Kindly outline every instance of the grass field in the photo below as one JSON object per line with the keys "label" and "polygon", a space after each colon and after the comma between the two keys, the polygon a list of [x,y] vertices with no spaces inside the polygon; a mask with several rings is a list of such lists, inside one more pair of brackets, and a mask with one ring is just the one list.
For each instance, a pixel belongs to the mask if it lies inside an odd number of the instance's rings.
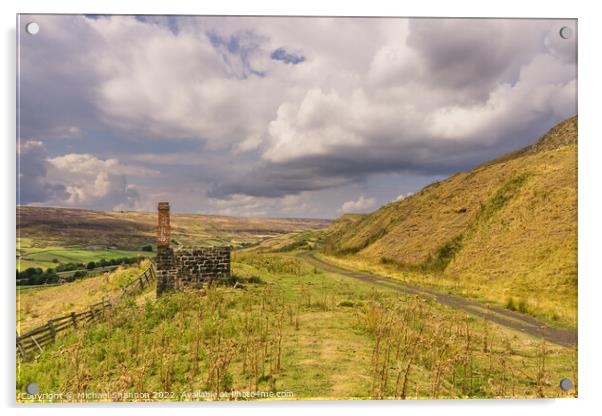
{"label": "grass field", "polygon": [[[292,392],[292,399],[311,398],[399,398],[560,397],[577,395],[575,390],[564,394],[557,386],[559,378],[566,377],[576,380],[576,354],[574,349],[544,344],[538,340],[479,319],[459,313],[425,298],[399,295],[341,275],[321,271],[288,253],[236,253],[232,270],[244,289],[229,286],[209,288],[204,295],[194,292],[169,294],[155,301],[147,297],[144,302],[129,302],[116,309],[107,321],[93,325],[88,330],[72,333],[32,362],[20,363],[16,390],[21,392],[28,381],[35,380],[42,391],[67,392],[102,391],[149,392],[142,400],[194,400],[181,392],[207,391],[225,392],[227,399],[232,392]],[[178,393],[165,397],[152,396],[157,391]]]}
{"label": "grass field", "polygon": [[17,242],[17,250],[20,254],[17,258],[17,270],[22,271],[30,267],[46,269],[55,267],[60,263],[81,263],[85,264],[91,261],[98,261],[104,259],[109,260],[118,258],[129,257],[148,256],[154,254],[149,252],[128,250],[92,249],[85,249],[78,247],[70,247],[50,246],[42,248],[32,247],[27,239]]}
{"label": "grass field", "polygon": [[124,268],[120,267],[114,272],[79,280],[69,283],[48,286],[42,285],[33,287],[23,286],[17,286],[17,307],[16,312],[18,333],[23,333],[39,325],[43,324],[50,319],[63,315],[69,312],[83,310],[89,305],[100,301],[104,298],[121,294],[121,287],[125,286],[129,281],[137,277],[142,271],[148,267],[148,260],[137,266]]}

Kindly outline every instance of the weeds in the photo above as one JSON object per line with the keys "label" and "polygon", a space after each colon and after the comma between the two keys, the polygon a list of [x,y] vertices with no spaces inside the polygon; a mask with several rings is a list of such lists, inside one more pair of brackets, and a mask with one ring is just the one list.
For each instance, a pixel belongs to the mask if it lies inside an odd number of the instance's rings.
{"label": "weeds", "polygon": [[372,397],[406,399],[411,390],[423,397],[438,398],[487,397],[516,397],[518,389],[525,389],[525,383],[536,387],[532,394],[538,397],[549,397],[552,391],[547,366],[549,352],[543,340],[538,346],[533,358],[519,362],[509,339],[502,339],[498,343],[489,328],[490,323],[482,323],[481,331],[476,331],[474,319],[455,313],[455,319],[444,318],[439,314],[433,314],[432,310],[424,304],[424,300],[413,296],[403,301],[374,298],[363,307],[364,328],[375,338],[371,363]]}

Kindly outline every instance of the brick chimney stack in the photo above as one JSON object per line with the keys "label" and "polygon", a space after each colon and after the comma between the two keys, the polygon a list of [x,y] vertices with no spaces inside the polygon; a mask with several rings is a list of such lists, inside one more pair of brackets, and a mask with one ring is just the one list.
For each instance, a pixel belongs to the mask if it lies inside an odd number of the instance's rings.
{"label": "brick chimney stack", "polygon": [[169,248],[170,244],[170,211],[169,202],[158,202],[158,218],[157,239],[156,241],[157,247]]}

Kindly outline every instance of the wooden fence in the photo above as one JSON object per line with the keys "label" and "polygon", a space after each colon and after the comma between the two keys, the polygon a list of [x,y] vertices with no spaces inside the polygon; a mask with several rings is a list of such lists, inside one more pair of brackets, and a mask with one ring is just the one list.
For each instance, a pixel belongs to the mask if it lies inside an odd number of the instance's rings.
{"label": "wooden fence", "polygon": [[16,334],[16,345],[17,351],[23,359],[34,357],[37,352],[42,352],[44,347],[55,341],[59,333],[71,329],[78,329],[85,326],[92,321],[99,320],[105,317],[107,312],[118,302],[127,297],[141,293],[152,281],[156,279],[156,273],[152,264],[142,274],[122,288],[121,295],[111,298],[105,298],[100,302],[88,306],[87,310],[80,312],[72,312],[66,315],[48,320],[46,324],[33,329],[23,334]]}

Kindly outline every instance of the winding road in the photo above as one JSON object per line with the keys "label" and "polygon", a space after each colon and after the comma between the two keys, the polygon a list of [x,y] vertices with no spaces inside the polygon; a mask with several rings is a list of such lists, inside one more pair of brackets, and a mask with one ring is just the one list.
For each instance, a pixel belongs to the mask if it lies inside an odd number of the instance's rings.
{"label": "winding road", "polygon": [[316,257],[310,252],[300,252],[298,256],[320,269],[373,284],[406,294],[412,294],[432,297],[442,304],[473,315],[484,318],[508,328],[516,330],[535,337],[542,338],[551,343],[568,347],[576,347],[578,341],[576,329],[566,329],[550,327],[541,321],[531,316],[497,306],[487,305],[459,296],[444,294],[431,289],[418,286],[394,279],[356,271],[338,266]]}

